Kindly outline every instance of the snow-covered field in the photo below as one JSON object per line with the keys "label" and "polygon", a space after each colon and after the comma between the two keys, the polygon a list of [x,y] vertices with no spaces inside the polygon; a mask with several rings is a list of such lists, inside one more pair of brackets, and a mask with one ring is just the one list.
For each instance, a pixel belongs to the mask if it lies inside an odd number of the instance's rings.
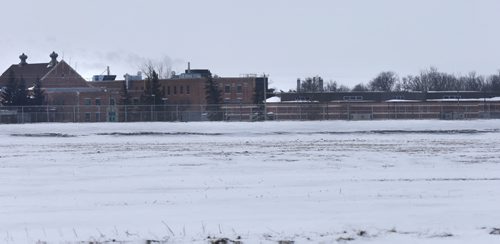
{"label": "snow-covered field", "polygon": [[217,238],[227,238],[245,243],[275,243],[286,240],[305,243],[499,243],[500,213],[500,120],[452,121],[427,121],[361,121],[214,123],[44,124],[0,125],[0,243],[34,243],[41,240],[50,243],[78,243],[82,241],[121,241],[125,243],[145,243],[147,239],[168,243],[207,243]]}

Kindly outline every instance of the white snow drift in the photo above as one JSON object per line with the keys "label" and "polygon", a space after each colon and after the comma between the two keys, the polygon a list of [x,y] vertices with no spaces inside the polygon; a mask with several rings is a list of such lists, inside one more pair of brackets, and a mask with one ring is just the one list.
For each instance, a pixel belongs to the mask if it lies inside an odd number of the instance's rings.
{"label": "white snow drift", "polygon": [[40,240],[52,243],[88,241],[127,241],[140,243],[146,240],[167,241],[171,243],[206,243],[211,239],[224,237],[248,243],[275,243],[281,240],[292,240],[298,243],[330,243],[350,240],[355,243],[497,243],[500,238],[493,230],[500,227],[498,205],[500,198],[500,124],[498,120],[479,121],[371,121],[218,123],[49,124],[0,125],[0,243],[33,243]]}

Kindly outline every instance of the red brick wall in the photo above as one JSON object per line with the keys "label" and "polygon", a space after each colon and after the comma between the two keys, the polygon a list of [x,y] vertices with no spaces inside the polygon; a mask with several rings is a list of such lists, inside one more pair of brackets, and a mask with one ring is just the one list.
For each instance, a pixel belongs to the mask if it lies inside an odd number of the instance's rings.
{"label": "red brick wall", "polygon": [[[164,91],[164,96],[167,104],[188,104],[201,105],[206,104],[206,78],[194,78],[192,79],[168,79],[160,80],[161,89]],[[217,83],[218,83],[221,94],[222,102],[229,103],[236,103],[251,104],[254,102],[255,90],[255,78],[251,77],[234,77],[232,78],[214,78]],[[144,95],[145,81],[142,80],[138,81],[129,81],[129,94],[133,103],[140,101],[140,97]],[[119,93],[121,89],[121,85],[123,81],[115,81],[111,82],[89,82],[92,86],[104,88],[109,91],[113,91]],[[229,88],[226,90],[226,86]]]}
{"label": "red brick wall", "polygon": [[66,63],[63,61],[57,64],[55,68],[48,73],[45,77],[41,77],[42,88],[58,88],[81,87],[89,87],[85,79],[84,79],[74,70]]}

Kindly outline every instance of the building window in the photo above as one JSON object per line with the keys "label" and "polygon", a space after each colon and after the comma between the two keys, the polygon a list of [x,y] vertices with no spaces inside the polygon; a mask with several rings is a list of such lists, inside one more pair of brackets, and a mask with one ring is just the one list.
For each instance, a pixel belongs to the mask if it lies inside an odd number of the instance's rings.
{"label": "building window", "polygon": [[84,101],[84,105],[88,105],[87,106],[91,105],[91,99],[89,98],[85,98]]}
{"label": "building window", "polygon": [[183,94],[184,92],[184,87],[182,86],[180,86],[180,94]]}
{"label": "building window", "polygon": [[237,93],[242,93],[242,86],[243,85],[239,84],[237,86]]}
{"label": "building window", "polygon": [[175,85],[173,88],[173,94],[176,95],[177,93],[177,88]]}
{"label": "building window", "polygon": [[225,98],[224,101],[224,103],[230,103],[231,99],[230,101],[230,98]]}
{"label": "building window", "polygon": [[91,113],[87,113],[89,112],[85,113],[85,122],[90,122],[91,118]]}
{"label": "building window", "polygon": [[230,93],[231,92],[231,88],[230,84],[226,84],[224,90],[225,93]]}
{"label": "building window", "polygon": [[115,99],[114,98],[110,98],[110,105],[113,106],[115,105]]}
{"label": "building window", "polygon": [[95,100],[95,104],[96,106],[100,106],[101,104],[101,99],[100,98],[96,98]]}
{"label": "building window", "polygon": [[169,85],[167,88],[167,95],[170,95],[171,94],[170,87]]}
{"label": "building window", "polygon": [[96,122],[100,122],[100,113],[95,113],[95,120]]}
{"label": "building window", "polygon": [[188,94],[189,96],[190,92],[190,87],[188,84],[186,87],[186,94]]}
{"label": "building window", "polygon": [[133,98],[133,104],[135,105],[139,104],[139,99],[137,98]]}
{"label": "building window", "polygon": [[345,96],[344,95],[343,100],[347,100],[349,101],[353,100],[354,101],[363,100],[363,97],[361,96]]}

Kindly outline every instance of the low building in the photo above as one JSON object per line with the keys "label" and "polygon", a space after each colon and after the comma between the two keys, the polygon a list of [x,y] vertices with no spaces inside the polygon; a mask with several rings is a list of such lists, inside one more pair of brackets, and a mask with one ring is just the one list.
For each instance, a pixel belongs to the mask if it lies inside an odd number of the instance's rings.
{"label": "low building", "polygon": [[342,101],[351,102],[382,102],[394,100],[409,101],[426,101],[440,99],[484,99],[500,96],[499,92],[467,91],[432,91],[424,92],[402,91],[385,92],[377,91],[358,92],[352,91],[354,92],[284,92],[280,94],[281,100],[282,102],[303,101],[313,101],[323,103]]}

